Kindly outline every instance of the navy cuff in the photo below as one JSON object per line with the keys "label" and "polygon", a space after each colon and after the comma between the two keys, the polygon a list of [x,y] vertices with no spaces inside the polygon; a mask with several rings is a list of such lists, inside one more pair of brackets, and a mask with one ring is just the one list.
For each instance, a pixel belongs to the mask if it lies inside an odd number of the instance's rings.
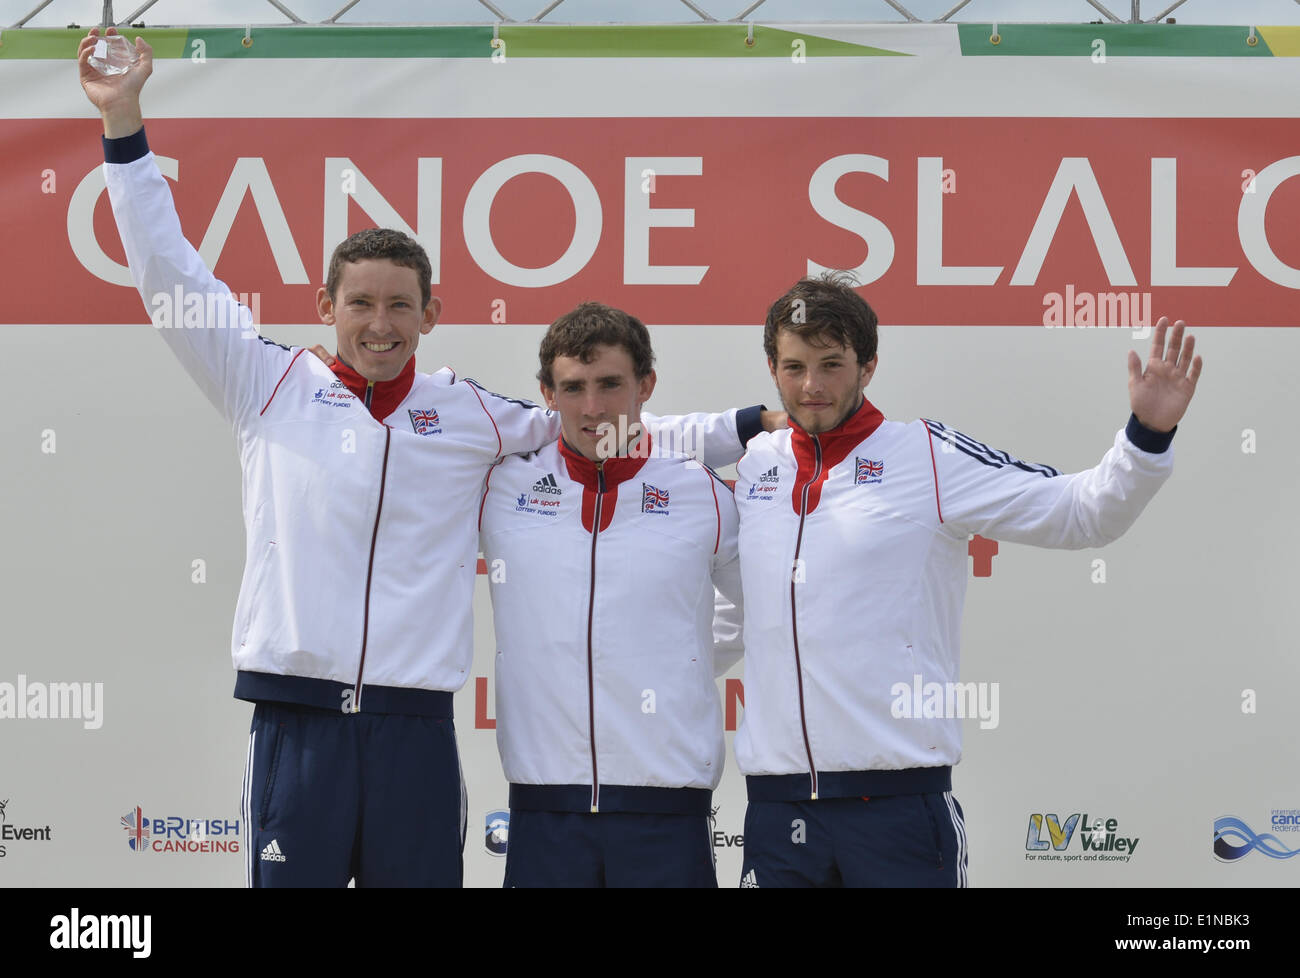
{"label": "navy cuff", "polygon": [[[241,670],[237,674],[234,696],[238,699],[254,702],[290,703],[340,713],[345,702],[345,693],[356,690],[354,685],[333,680],[287,675],[280,675]],[[449,691],[376,685],[362,685],[359,712],[367,714],[396,714],[426,716],[442,719],[453,719],[453,693]]]}
{"label": "navy cuff", "polygon": [[102,137],[105,161],[112,164],[121,164],[133,162],[144,157],[150,152],[145,135],[145,131],[143,127],[134,133],[125,137],[115,138]]}
{"label": "navy cuff", "polygon": [[[820,772],[817,780],[817,799],[824,799],[935,793],[951,791],[951,766],[862,771]],[[810,773],[801,774],[746,776],[748,801],[753,802],[780,801],[806,801],[811,799],[812,779]]]}
{"label": "navy cuff", "polygon": [[1135,415],[1131,414],[1126,429],[1126,435],[1131,443],[1143,451],[1150,453],[1162,453],[1166,451],[1171,443],[1174,435],[1177,430],[1177,425],[1170,431],[1165,433],[1153,431],[1140,423]]}
{"label": "navy cuff", "polygon": [[736,421],[737,433],[742,446],[746,446],[749,440],[764,431],[761,418],[761,412],[767,408],[760,404],[737,410]]}
{"label": "navy cuff", "polygon": [[[598,793],[598,811],[604,813],[617,812],[628,813],[708,816],[711,810],[711,789],[683,787],[679,788],[601,784]],[[509,789],[509,807],[513,810],[545,811],[592,814],[592,787],[588,785],[543,785],[511,783]]]}

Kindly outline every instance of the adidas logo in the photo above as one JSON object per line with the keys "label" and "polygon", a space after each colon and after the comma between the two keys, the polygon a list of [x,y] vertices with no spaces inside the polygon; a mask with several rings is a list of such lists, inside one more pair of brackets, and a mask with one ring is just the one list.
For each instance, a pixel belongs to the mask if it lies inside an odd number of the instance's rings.
{"label": "adidas logo", "polygon": [[762,483],[774,483],[779,482],[778,467],[774,466],[766,472],[761,475],[759,481]]}
{"label": "adidas logo", "polygon": [[532,491],[536,493],[547,493],[556,495],[560,495],[562,491],[558,486],[553,473],[548,473],[543,479],[539,480],[533,484]]}
{"label": "adidas logo", "polygon": [[262,851],[261,858],[264,861],[270,861],[285,862],[286,858],[279,847],[277,840],[273,839]]}
{"label": "adidas logo", "polygon": [[740,888],[759,888],[759,885],[756,880],[755,870],[751,869],[748,873],[743,876],[740,884]]}

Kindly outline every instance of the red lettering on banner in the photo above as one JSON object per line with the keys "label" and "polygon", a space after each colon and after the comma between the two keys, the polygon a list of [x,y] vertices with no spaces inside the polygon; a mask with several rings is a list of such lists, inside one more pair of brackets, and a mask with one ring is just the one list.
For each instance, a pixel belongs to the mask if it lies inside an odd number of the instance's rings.
{"label": "red lettering on banner", "polygon": [[[238,292],[259,294],[264,324],[311,321],[325,257],[343,234],[377,223],[406,225],[431,248],[445,323],[484,323],[495,300],[508,301],[511,322],[543,323],[592,295],[659,324],[758,324],[775,296],[814,265],[863,269],[865,294],[887,324],[1044,325],[1046,296],[1097,296],[1117,307],[1120,295],[1149,294],[1153,315],[1187,314],[1213,325],[1300,326],[1300,168],[1291,119],[917,118],[345,119],[324,127],[315,119],[150,120],[148,136],[157,154],[177,160],[173,184],[183,228],[193,244],[207,240],[216,275]],[[16,289],[0,312],[3,323],[147,323],[147,311],[133,290],[104,281],[124,258],[104,194],[90,207],[100,149],[82,120],[6,120],[0,198],[8,239],[25,243],[9,257],[12,281],[58,282],[58,289]],[[87,192],[49,195],[25,175],[48,168]],[[639,160],[661,161],[650,200],[641,200]],[[939,173],[960,174],[959,193],[943,194]],[[334,134],[341,125],[350,133],[344,159]],[[1257,175],[1244,194],[1240,174],[1247,168]]]}
{"label": "red lettering on banner", "polygon": [[488,679],[484,677],[475,677],[475,729],[496,729],[496,719],[488,716]]}
{"label": "red lettering on banner", "polygon": [[974,559],[973,576],[978,577],[990,577],[992,573],[992,557],[998,553],[999,547],[997,541],[985,538],[977,534],[968,542],[968,555]]}
{"label": "red lettering on banner", "polygon": [[724,688],[725,712],[725,730],[734,732],[737,728],[737,702],[742,709],[744,705],[744,689],[742,680],[736,679],[726,679]]}

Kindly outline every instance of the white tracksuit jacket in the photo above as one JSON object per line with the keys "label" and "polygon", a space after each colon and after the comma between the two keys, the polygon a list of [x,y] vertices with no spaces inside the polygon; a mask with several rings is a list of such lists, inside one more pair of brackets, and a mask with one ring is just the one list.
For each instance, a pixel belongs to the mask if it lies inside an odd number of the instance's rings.
{"label": "white tracksuit jacket", "polygon": [[933,421],[889,422],[867,401],[838,429],[813,437],[797,427],[756,437],[738,466],[735,486],[744,590],[745,710],[735,750],[752,800],[788,800],[949,790],[951,766],[960,759],[960,719],[894,717],[897,684],[957,682],[961,615],[968,573],[968,538],[974,533],[998,540],[1069,549],[1103,546],[1125,533],[1172,470],[1171,434],[1152,433],[1132,418],[1096,468],[1067,476],[1045,465],[1025,463]]}
{"label": "white tracksuit jacket", "polygon": [[714,656],[714,586],[732,601],[740,598],[736,511],[730,488],[707,468],[679,454],[640,451],[596,465],[558,440],[531,456],[508,458],[490,472],[482,504],[481,539],[490,574],[496,636],[497,739],[514,809],[592,812],[625,811],[709,815],[709,797],[723,770],[725,747],[716,679],[741,652],[734,632]]}
{"label": "white tracksuit jacket", "polygon": [[[431,375],[416,373],[412,359],[402,377],[370,389],[342,364],[333,372],[308,351],[280,346],[256,335],[249,312],[234,301],[182,235],[168,186],[148,150],[142,130],[129,138],[105,141],[107,187],[134,281],[149,309],[159,308],[157,296],[197,296],[195,329],[183,326],[179,308],[172,327],[158,330],[192,378],[235,428],[242,467],[247,556],[232,638],[237,697],[364,712],[450,715],[450,694],[467,680],[473,656],[471,601],[476,569],[476,519],[485,472],[501,455],[533,449],[559,436],[558,416],[530,404],[493,394],[445,369]],[[724,465],[744,450],[732,413],[664,419],[697,426],[705,458]],[[746,409],[745,426],[757,424],[758,408]]]}

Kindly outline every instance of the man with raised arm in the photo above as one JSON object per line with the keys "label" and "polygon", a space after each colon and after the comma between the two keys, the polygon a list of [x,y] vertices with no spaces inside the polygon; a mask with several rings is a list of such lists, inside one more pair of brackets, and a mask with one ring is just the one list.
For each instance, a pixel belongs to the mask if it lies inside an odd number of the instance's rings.
{"label": "man with raised arm", "polygon": [[965,886],[967,859],[962,811],[951,791],[951,770],[960,758],[960,718],[897,708],[916,684],[957,682],[961,615],[967,577],[967,542],[972,534],[1063,550],[1104,546],[1128,530],[1172,470],[1172,437],[1193,393],[1203,364],[1178,321],[1166,349],[1167,319],[1160,319],[1145,368],[1135,352],[1128,353],[1131,415],[1096,468],[1073,474],[1019,460],[936,421],[890,422],[862,393],[878,368],[876,315],[845,278],[833,275],[799,281],[770,307],[763,340],[770,370],[790,418],[789,429],[755,438],[737,468],[736,497],[744,593],[745,713],[734,747],[748,790],[742,887],[809,886]]}
{"label": "man with raised arm", "polygon": [[[257,336],[248,310],[237,304],[182,235],[169,189],[146,144],[139,95],[152,70],[152,50],[137,37],[138,62],[124,74],[104,77],[88,63],[99,33],[93,29],[78,51],[82,86],[103,119],[106,183],[133,280],[149,308],[179,293],[205,320],[158,330],[182,365],[234,428],[240,449],[247,551],[232,640],[237,697],[255,703],[242,799],[249,886],[461,885],[466,803],[452,719],[452,694],[466,681],[473,657],[471,601],[476,563],[476,517],[484,475],[496,459],[550,442],[560,433],[558,417],[533,405],[495,395],[445,369],[432,376],[415,372],[415,346],[436,324],[441,302],[431,296],[431,264],[418,244],[402,233],[374,228],[355,234],[336,248],[317,300],[318,315],[338,336],[334,366]],[[703,455],[718,464],[734,461],[760,414],[757,409],[676,420],[702,429]]]}

